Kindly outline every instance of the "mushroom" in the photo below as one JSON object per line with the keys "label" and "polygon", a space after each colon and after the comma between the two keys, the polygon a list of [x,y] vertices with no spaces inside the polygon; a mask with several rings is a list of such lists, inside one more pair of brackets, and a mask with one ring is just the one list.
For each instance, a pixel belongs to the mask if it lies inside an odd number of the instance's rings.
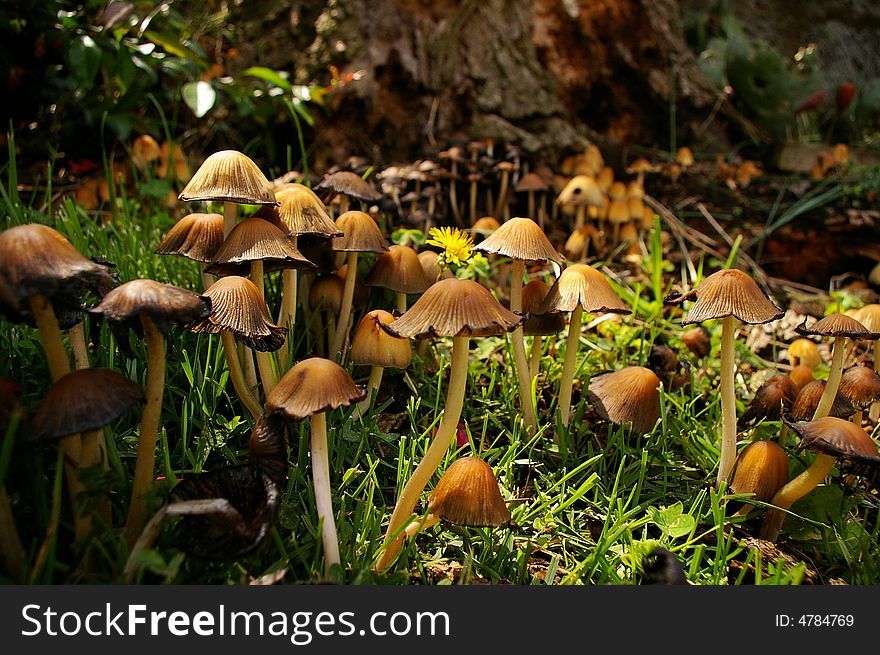
{"label": "mushroom", "polygon": [[332,250],[347,253],[346,264],[348,273],[345,278],[345,285],[337,324],[329,345],[328,358],[338,358],[344,346],[350,324],[357,271],[358,256],[360,252],[382,253],[388,249],[387,241],[373,218],[367,213],[355,210],[342,213],[336,220],[336,226],[344,235],[332,239]]}
{"label": "mushroom", "polygon": [[794,403],[798,395],[798,389],[793,381],[786,374],[775,374],[766,380],[755,393],[742,417],[743,425],[759,419],[776,420],[780,418],[782,411],[787,411]]}
{"label": "mushroom", "polygon": [[721,388],[722,431],[720,460],[716,484],[716,488],[728,479],[736,454],[737,428],[736,405],[734,385],[734,343],[737,320],[749,324],[766,323],[780,318],[784,312],[771,302],[749,275],[737,269],[723,269],[709,276],[689,292],[682,294],[671,294],[664,301],[675,303],[687,300],[695,301],[681,324],[686,325],[713,319],[722,319],[721,358],[719,375]]}
{"label": "mushroom", "polygon": [[326,176],[320,183],[315,186],[315,190],[328,190],[339,199],[339,216],[349,211],[350,199],[366,202],[372,202],[382,197],[374,186],[355,173],[348,171],[339,171]]}
{"label": "mushroom", "polygon": [[868,468],[876,470],[880,465],[880,456],[876,445],[863,429],[849,421],[829,416],[796,424],[783,417],[787,425],[802,438],[802,446],[814,451],[816,455],[811,465],[804,471],[782,487],[772,498],[771,503],[775,508],[768,510],[759,536],[769,541],[776,541],[788,510],[792,504],[816,488],[830,473],[836,461],[863,469]]}
{"label": "mushroom", "polygon": [[523,323],[523,335],[533,337],[529,361],[529,376],[532,381],[538,376],[542,345],[542,337],[557,334],[565,329],[565,322],[562,314],[558,312],[543,314],[539,314],[550,287],[543,280],[535,279],[526,284],[522,290],[522,313],[526,317]]}
{"label": "mushroom", "polygon": [[794,340],[788,347],[788,358],[792,366],[804,365],[812,369],[816,369],[821,364],[822,360],[816,343],[806,338],[801,337]]}
{"label": "mushroom", "polygon": [[203,288],[208,288],[212,283],[211,277],[205,273],[205,264],[211,262],[223,242],[224,216],[214,213],[192,213],[181,218],[168,232],[155,250],[156,254],[178,254],[201,263],[200,270]]}
{"label": "mushroom", "polygon": [[[880,332],[880,304],[873,303],[862,306],[856,313],[854,318],[860,322],[869,330],[873,332]],[[880,374],[880,340],[874,340],[873,345],[873,367],[876,373]],[[880,401],[876,401],[871,404],[869,412],[869,417],[872,421],[876,421],[880,416]]]}
{"label": "mushroom", "polygon": [[852,366],[842,373],[839,391],[856,409],[851,419],[854,424],[861,426],[864,411],[880,398],[880,375],[870,367],[864,366]]}
{"label": "mushroom", "polygon": [[588,175],[576,175],[569,181],[559,193],[555,202],[558,206],[574,205],[576,212],[574,230],[580,229],[585,224],[587,206],[602,207],[607,203],[605,197],[594,178]]}
{"label": "mushroom", "polygon": [[257,418],[262,411],[258,398],[247,384],[235,344],[236,338],[257,353],[257,359],[264,385],[264,393],[269,394],[274,386],[274,376],[271,371],[272,363],[267,352],[276,351],[283,345],[287,329],[272,323],[265,302],[261,297],[256,286],[246,278],[238,276],[224,276],[213,283],[203,294],[211,301],[211,314],[187,326],[192,332],[199,333],[220,334],[231,381],[238,396],[253,418]]}
{"label": "mushroom", "polygon": [[[336,319],[341,307],[345,284],[344,279],[334,274],[330,274],[318,278],[311,286],[309,292],[309,304],[314,315],[314,329],[316,345],[319,351],[323,350],[325,354],[329,353],[331,339],[336,330]],[[326,315],[326,329],[323,321],[321,311]],[[324,341],[325,334],[327,344],[324,350]]]}
{"label": "mushroom", "polygon": [[365,281],[366,286],[376,286],[389,289],[395,292],[398,312],[404,313],[407,308],[407,294],[422,294],[433,281],[427,278],[416,251],[409,246],[397,245],[390,245],[387,250],[379,256],[367,275]]}
{"label": "mushroom", "polygon": [[[549,261],[561,264],[562,258],[552,245],[540,227],[530,218],[517,217],[509,219],[473,249],[480,251],[508,257],[512,260],[511,268],[510,311],[522,314],[522,293],[526,262],[544,264]],[[537,433],[538,427],[528,363],[526,355],[522,326],[515,328],[511,335],[511,342],[514,355],[514,369],[519,387],[521,405],[523,409],[526,432],[533,435]]]}
{"label": "mushroom", "polygon": [[547,293],[540,313],[571,312],[566,343],[566,351],[559,388],[558,408],[559,419],[563,426],[569,426],[571,401],[577,352],[579,344],[582,316],[583,312],[628,314],[632,311],[617,295],[603,274],[588,264],[575,264],[565,268]]}
{"label": "mushroom", "polygon": [[130,328],[143,333],[147,347],[147,379],[145,387],[146,403],[142,414],[135,469],[126,527],[126,537],[130,546],[134,544],[145,524],[147,508],[144,496],[152,481],[165,378],[165,336],[173,323],[188,324],[207,317],[211,310],[211,301],[206,297],[181,288],[146,279],[137,279],[110,290],[91,312],[108,320],[119,333]]}
{"label": "mushroom", "polygon": [[392,336],[379,326],[390,325],[395,320],[393,315],[385,310],[377,309],[369,312],[364,316],[354,334],[348,360],[355,366],[371,366],[369,379],[366,389],[366,398],[357,405],[355,414],[360,417],[368,410],[373,400],[374,393],[378,393],[385,368],[406,369],[411,363],[412,349],[409,340]]}
{"label": "mushroom", "polygon": [[[827,384],[825,380],[812,380],[800,389],[790,411],[790,419],[797,421],[810,421],[814,415]],[[838,391],[828,415],[838,418],[849,418],[856,410],[846,397]]]}
{"label": "mushroom", "polygon": [[272,185],[253,160],[246,155],[236,150],[222,150],[208,156],[177,197],[181,202],[196,201],[222,201],[224,205],[224,236],[228,236],[236,224],[239,204],[278,205]]}
{"label": "mushroom", "polygon": [[[541,176],[534,172],[530,172],[521,177],[515,186],[515,193],[527,193],[527,216],[536,220],[543,230],[546,218],[546,210],[544,200],[545,192],[549,190],[549,185]],[[536,206],[535,197],[536,192],[541,194],[541,207]]]}
{"label": "mushroom", "polygon": [[[731,474],[730,491],[735,494],[750,494],[752,500],[769,503],[776,493],[788,482],[789,476],[788,458],[784,449],[777,443],[767,440],[760,440],[749,443],[740,453],[736,459]],[[751,503],[743,503],[735,512],[734,516],[746,516],[755,506]]]}
{"label": "mushroom", "polygon": [[424,339],[442,337],[452,337],[453,343],[446,400],[441,422],[424,457],[402,489],[392,514],[377,567],[380,571],[390,565],[399,550],[403,537],[402,531],[408,523],[419,496],[436,470],[454,438],[463,405],[468,369],[469,337],[499,335],[513,330],[522,322],[523,318],[505,309],[484,286],[472,280],[453,278],[442,279],[430,286],[408,311],[391,324],[382,327],[394,336]]}
{"label": "mushroom", "polygon": [[267,417],[280,416],[290,419],[301,420],[310,417],[312,475],[318,516],[321,526],[325,575],[329,576],[332,567],[341,563],[339,548],[332,505],[327,437],[326,412],[363,400],[365,395],[341,366],[328,359],[313,357],[296,364],[288,371],[266,400],[264,412]]}
{"label": "mushroom", "polygon": [[660,417],[660,389],[662,384],[658,376],[650,369],[639,366],[628,366],[619,370],[596,375],[591,378],[588,388],[588,394],[591,405],[602,418],[618,425],[630,423],[634,432],[640,434],[650,432]]}

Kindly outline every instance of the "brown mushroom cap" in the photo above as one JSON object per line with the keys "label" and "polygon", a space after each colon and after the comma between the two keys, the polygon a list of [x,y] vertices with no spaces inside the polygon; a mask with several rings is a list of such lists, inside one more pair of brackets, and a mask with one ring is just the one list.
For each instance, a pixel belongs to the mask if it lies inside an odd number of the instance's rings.
{"label": "brown mushroom cap", "polygon": [[443,337],[500,335],[513,330],[523,321],[523,317],[515,314],[506,309],[495,299],[487,288],[472,280],[459,279],[454,277],[441,280],[430,286],[414,304],[392,324],[382,328],[394,336],[418,339]]}
{"label": "brown mushroom cap", "polygon": [[804,364],[799,364],[792,367],[789,376],[799,390],[814,380],[814,369]]}
{"label": "brown mushroom cap", "polygon": [[812,421],[804,422],[794,422],[784,419],[787,425],[801,437],[803,447],[844,460],[855,465],[865,465],[880,466],[880,456],[876,445],[864,429],[844,419],[829,416]]}
{"label": "brown mushroom cap", "polygon": [[243,153],[233,150],[223,150],[212,154],[205,160],[178,196],[179,201],[221,201],[245,204],[278,205],[272,185],[253,160]]}
{"label": "brown mushroom cap", "polygon": [[30,421],[30,429],[24,432],[24,439],[31,441],[58,439],[71,435],[96,430],[113,421],[144,399],[144,393],[138,384],[120,374],[105,368],[83,368],[64,375],[50,387]]}
{"label": "brown mushroom cap", "polygon": [[293,246],[290,240],[277,226],[266,220],[253,216],[237,223],[229,233],[213,259],[213,263],[206,267],[205,272],[217,275],[231,275],[247,273],[252,261],[263,261],[265,272],[282,269],[300,269],[313,270],[317,267],[302,255],[298,249]]}
{"label": "brown mushroom cap", "polygon": [[282,378],[266,399],[264,412],[268,415],[280,415],[299,420],[315,414],[347,406],[365,399],[366,393],[356,385],[344,368],[332,361],[321,357],[313,357],[296,363]]}
{"label": "brown mushroom cap", "polygon": [[793,366],[804,365],[814,369],[821,364],[821,355],[815,342],[805,338],[799,338],[792,341],[788,348],[788,356],[789,360]]}
{"label": "brown mushroom cap", "polygon": [[698,357],[706,357],[711,351],[711,340],[708,332],[703,326],[696,326],[685,331],[681,334],[681,338],[685,345],[691,353]]}
{"label": "brown mushroom cap", "polygon": [[332,249],[336,251],[357,252],[372,252],[381,253],[388,249],[387,241],[373,218],[368,213],[356,210],[350,210],[337,217],[336,224],[338,231],[342,232],[344,236],[332,238]]}
{"label": "brown mushroom cap", "polygon": [[783,410],[788,410],[795,402],[798,395],[798,389],[794,382],[785,374],[775,374],[766,380],[756,392],[742,417],[743,424],[747,424],[752,421],[761,419],[778,420]]}
{"label": "brown mushroom cap", "polygon": [[852,366],[844,371],[841,377],[839,391],[855,408],[865,409],[880,398],[880,375],[871,368],[866,366]]}
{"label": "brown mushroom cap", "polygon": [[857,310],[853,317],[865,326],[869,330],[873,332],[880,332],[880,304],[873,303],[871,304],[867,304]]}
{"label": "brown mushroom cap", "polygon": [[412,348],[408,339],[392,336],[380,326],[393,324],[395,319],[391,313],[380,309],[368,312],[360,322],[353,336],[349,356],[349,360],[352,364],[362,366],[379,366],[385,368],[405,369],[411,364]]}
{"label": "brown mushroom cap", "polygon": [[355,173],[348,171],[339,171],[326,176],[320,183],[316,185],[315,189],[320,190],[330,190],[337,194],[341,194],[357,200],[362,200],[367,202],[378,200],[381,196],[374,186]]}
{"label": "brown mushroom cap", "polygon": [[475,246],[474,250],[497,254],[526,262],[545,262],[549,260],[561,263],[562,259],[538,224],[530,218],[515,217],[510,219],[502,224],[479,244]]}
{"label": "brown mushroom cap", "polygon": [[751,276],[737,269],[724,269],[709,276],[688,293],[668,295],[664,302],[675,303],[685,300],[696,301],[690,309],[682,323],[684,325],[733,316],[744,323],[751,324],[766,323],[780,318],[784,313],[768,299]]}
{"label": "brown mushroom cap", "polygon": [[661,381],[655,373],[647,368],[639,366],[629,366],[616,371],[596,375],[591,378],[588,389],[590,403],[601,417],[616,424],[632,423],[633,430],[638,433],[650,432],[660,416],[660,391]]}
{"label": "brown mushroom cap", "polygon": [[426,277],[418,255],[415,250],[408,246],[400,245],[390,245],[387,251],[379,256],[365,279],[365,285],[370,286],[376,286],[389,289],[400,293],[415,294],[424,292],[432,282]]}
{"label": "brown mushroom cap", "polygon": [[497,527],[510,526],[512,522],[509,510],[502,497],[497,481],[491,468],[485,461],[476,457],[464,457],[453,462],[441,477],[428,499],[428,513],[454,524],[473,527]]}
{"label": "brown mushroom cap", "polygon": [[880,333],[870,331],[861,323],[852,317],[839,313],[833,313],[815,322],[807,329],[805,321],[795,328],[795,332],[804,336],[817,335],[835,337],[846,337],[858,340],[875,340],[880,338]]}
{"label": "brown mushroom cap", "polygon": [[313,309],[319,309],[338,316],[341,307],[344,288],[344,279],[334,273],[317,278],[312,284],[309,291],[309,306]]}
{"label": "brown mushroom cap", "polygon": [[521,177],[515,186],[515,192],[527,192],[529,191],[538,192],[549,190],[549,186],[545,180],[541,176],[534,172],[530,172]]}
{"label": "brown mushroom cap", "polygon": [[262,352],[278,350],[284,343],[287,329],[272,323],[266,304],[254,283],[244,277],[236,276],[226,276],[218,279],[202,294],[211,300],[211,312],[207,317],[188,326],[192,332],[216,334],[228,330],[239,340],[251,348]]}
{"label": "brown mushroom cap", "polygon": [[181,218],[166,234],[155,251],[158,254],[178,254],[193,260],[203,262],[210,262],[224,241],[224,219],[221,214],[211,213],[192,213]]}
{"label": "brown mushroom cap", "polygon": [[[791,408],[790,417],[797,421],[809,421],[814,414],[826,386],[826,380],[813,380],[801,388]],[[845,396],[838,390],[831,409],[828,415],[839,418],[847,418],[854,413],[855,409]]]}
{"label": "brown mushroom cap", "polygon": [[587,264],[574,264],[565,268],[547,293],[541,313],[547,313],[557,311],[569,312],[580,306],[586,313],[614,313],[627,314],[632,311],[617,295],[604,275],[598,270]]}
{"label": "brown mushroom cap", "polygon": [[769,503],[775,495],[788,481],[789,477],[788,458],[784,449],[777,443],[765,440],[751,442],[742,450],[734,463],[731,475],[730,492],[737,494],[754,493],[753,500]]}
{"label": "brown mushroom cap", "polygon": [[523,324],[523,334],[531,336],[547,336],[559,333],[565,328],[565,320],[561,312],[555,312],[540,314],[545,299],[550,287],[540,279],[535,279],[526,284],[522,290],[522,310],[526,318]]}
{"label": "brown mushroom cap", "polygon": [[285,230],[288,234],[297,236],[307,234],[328,237],[342,236],[342,233],[328,213],[324,204],[314,192],[304,185],[297,183],[293,184],[275,192],[275,197],[281,204],[276,207],[264,207],[259,210],[256,215],[277,224],[283,225]]}
{"label": "brown mushroom cap", "polygon": [[139,316],[143,313],[149,316],[161,332],[167,334],[172,324],[190,324],[207,317],[211,311],[211,302],[208,297],[171,285],[147,279],[137,279],[125,283],[109,291],[99,305],[89,311],[123,327],[130,327],[140,332]]}

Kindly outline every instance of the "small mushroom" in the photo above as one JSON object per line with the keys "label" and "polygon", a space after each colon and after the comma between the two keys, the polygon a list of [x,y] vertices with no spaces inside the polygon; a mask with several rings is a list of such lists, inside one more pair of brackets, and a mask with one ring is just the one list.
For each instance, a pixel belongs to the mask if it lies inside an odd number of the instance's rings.
{"label": "small mushroom", "polygon": [[864,411],[880,398],[880,375],[870,367],[864,366],[852,366],[842,373],[839,392],[856,408],[851,420],[855,424],[861,426]]}
{"label": "small mushroom", "polygon": [[[770,502],[776,493],[788,482],[789,476],[788,458],[784,449],[777,443],[767,440],[760,440],[749,443],[740,453],[735,462],[731,472],[730,491],[735,494],[750,494],[752,499],[765,503]],[[737,510],[734,516],[745,516],[754,508],[754,504],[745,502]],[[731,503],[728,507],[733,508],[735,504]]]}
{"label": "small mushroom", "polygon": [[395,291],[398,311],[402,313],[407,310],[407,294],[422,294],[432,282],[426,277],[417,253],[410,246],[396,245],[390,245],[387,251],[379,255],[366,277],[365,282],[366,286],[377,286]]}
{"label": "small mushroom", "polygon": [[775,374],[766,380],[755,393],[742,417],[742,422],[747,425],[754,421],[764,419],[773,421],[780,418],[782,411],[787,410],[794,404],[798,394],[798,390],[795,384],[786,374]]}
{"label": "small mushroom", "polygon": [[203,287],[208,288],[212,282],[210,276],[205,273],[205,264],[211,262],[223,242],[224,217],[220,214],[212,213],[191,213],[181,218],[168,232],[154,251],[158,254],[175,254],[183,256],[201,263],[200,269]]}
{"label": "small mushroom", "polygon": [[591,405],[602,418],[618,425],[630,423],[634,433],[643,434],[651,431],[660,417],[660,390],[662,385],[658,376],[648,368],[637,366],[628,366],[619,370],[595,375],[590,379],[588,394]]}
{"label": "small mushroom", "polygon": [[379,326],[390,325],[395,320],[392,314],[383,309],[369,311],[361,321],[355,332],[349,354],[349,361],[356,366],[370,366],[371,370],[366,390],[366,398],[357,405],[355,415],[362,416],[367,411],[380,387],[384,369],[389,368],[404,369],[410,366],[412,351],[410,340],[392,336]]}

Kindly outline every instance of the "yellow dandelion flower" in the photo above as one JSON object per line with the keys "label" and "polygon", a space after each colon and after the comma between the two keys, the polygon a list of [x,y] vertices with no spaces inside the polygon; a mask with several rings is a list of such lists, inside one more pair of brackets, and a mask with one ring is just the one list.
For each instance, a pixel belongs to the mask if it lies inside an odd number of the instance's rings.
{"label": "yellow dandelion flower", "polygon": [[443,255],[445,262],[460,265],[471,257],[474,243],[470,235],[468,235],[456,228],[444,227],[434,227],[429,230],[429,238],[425,243],[444,249]]}

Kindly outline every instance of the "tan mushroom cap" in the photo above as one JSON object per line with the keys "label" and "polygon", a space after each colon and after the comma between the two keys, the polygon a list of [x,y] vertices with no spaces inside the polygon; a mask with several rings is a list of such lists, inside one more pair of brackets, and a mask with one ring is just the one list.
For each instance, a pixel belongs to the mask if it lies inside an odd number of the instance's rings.
{"label": "tan mushroom cap", "polygon": [[360,322],[354,334],[349,354],[349,360],[352,364],[362,366],[379,366],[385,368],[407,369],[411,363],[412,349],[409,339],[394,337],[380,327],[382,325],[389,325],[395,321],[394,316],[385,310],[377,309],[367,313]]}
{"label": "tan mushroom cap", "polygon": [[496,217],[489,216],[484,216],[477,219],[473,224],[470,229],[471,232],[479,234],[484,237],[491,235],[495,231],[500,228],[501,224]]}
{"label": "tan mushroom cap", "polygon": [[875,340],[880,338],[880,333],[870,331],[856,319],[841,313],[833,313],[815,322],[807,329],[806,320],[800,325],[795,328],[795,332],[804,336],[817,335],[835,337],[846,337],[857,340]]}
{"label": "tan mushroom cap", "polygon": [[768,299],[751,276],[737,269],[723,269],[709,276],[688,293],[682,294],[672,294],[666,298],[666,302],[696,301],[690,309],[682,323],[684,325],[733,316],[744,323],[751,324],[766,323],[780,318],[785,313]]}
{"label": "tan mushroom cap", "polygon": [[543,280],[535,279],[526,284],[522,290],[522,310],[526,318],[523,324],[523,334],[530,336],[547,336],[559,333],[565,328],[565,320],[561,312],[553,312],[545,314],[540,313],[547,294],[550,288]]}
{"label": "tan mushroom cap", "polygon": [[166,234],[155,251],[158,254],[174,254],[181,255],[193,260],[203,262],[210,262],[224,241],[224,219],[221,214],[211,213],[192,213],[181,218]]}
{"label": "tan mushroom cap", "polygon": [[309,306],[313,309],[318,309],[319,307],[323,310],[336,316],[340,311],[344,289],[344,279],[335,274],[330,274],[318,278],[312,284],[309,291]]}
{"label": "tan mushroom cap", "polygon": [[511,515],[502,497],[497,481],[491,468],[484,460],[472,456],[458,459],[450,465],[438,482],[428,499],[428,513],[454,524],[473,527],[502,527],[512,525]]}
{"label": "tan mushroom cap", "polygon": [[74,371],[63,376],[49,388],[29,424],[30,429],[23,432],[25,440],[38,441],[63,438],[70,435],[96,430],[113,421],[144,399],[144,394],[139,385],[117,372],[104,368],[87,368]]}
{"label": "tan mushroom cap", "polygon": [[855,408],[864,409],[880,398],[880,375],[871,368],[866,366],[852,366],[844,371],[841,377],[839,391]]}
{"label": "tan mushroom cap", "polygon": [[336,251],[355,252],[372,252],[381,253],[388,249],[388,244],[375,220],[368,213],[357,210],[350,210],[338,216],[335,223],[338,230],[342,232],[344,236],[332,238],[332,249]]}
{"label": "tan mushroom cap", "polygon": [[356,385],[344,368],[329,359],[314,357],[299,362],[286,373],[266,399],[264,412],[268,415],[279,414],[298,420],[303,419],[315,414],[347,406],[365,399],[366,393]]}
{"label": "tan mushroom cap", "polygon": [[576,204],[600,207],[605,206],[605,197],[594,178],[588,175],[576,175],[568,181],[559,193],[555,202],[560,205],[571,204]]}
{"label": "tan mushroom cap", "polygon": [[266,304],[254,283],[244,277],[236,276],[227,276],[220,278],[204,291],[204,295],[211,300],[211,314],[204,319],[188,326],[192,332],[216,334],[227,330],[249,347],[259,351],[276,351],[284,344],[287,329],[272,323]]}
{"label": "tan mushroom cap", "polygon": [[289,238],[276,226],[270,222],[254,216],[237,223],[229,233],[216,253],[211,264],[206,268],[206,272],[218,275],[238,274],[248,272],[251,261],[262,261],[266,272],[281,269],[316,269],[315,265],[303,256],[301,252],[293,246]]}
{"label": "tan mushroom cap", "polygon": [[799,390],[814,380],[814,369],[803,364],[799,364],[792,367],[789,376],[795,384]]}
{"label": "tan mushroom cap", "polygon": [[865,305],[857,310],[853,317],[865,326],[869,331],[876,332],[880,332],[880,304],[873,303]]}
{"label": "tan mushroom cap", "polygon": [[430,286],[411,307],[392,324],[384,327],[391,335],[409,338],[423,338],[500,335],[513,330],[523,321],[523,317],[513,313],[506,309],[495,299],[487,288],[476,282],[452,277],[441,280]]}
{"label": "tan mushroom cap", "polygon": [[530,218],[514,217],[503,223],[490,235],[479,244],[475,246],[474,250],[492,253],[528,262],[545,262],[549,260],[561,263],[563,259],[552,245],[544,232],[536,222]]}
{"label": "tan mushroom cap", "polygon": [[357,200],[370,201],[378,200],[381,196],[374,186],[355,173],[350,171],[338,171],[325,177],[315,188],[319,190],[327,189],[332,191],[337,194],[341,194]]}
{"label": "tan mushroom cap", "polygon": [[105,295],[101,303],[90,311],[111,321],[139,329],[138,319],[142,313],[150,317],[160,331],[166,334],[172,324],[189,324],[205,318],[211,312],[211,302],[209,298],[186,289],[148,279],[137,279],[125,283],[113,289]]}
{"label": "tan mushroom cap", "polygon": [[872,463],[876,466],[880,464],[880,456],[876,445],[864,429],[845,419],[828,416],[812,421],[796,423],[786,420],[786,424],[801,437],[803,446],[815,451],[855,463]]}
{"label": "tan mushroom cap", "polygon": [[647,368],[639,366],[629,366],[616,371],[601,374],[591,377],[588,389],[590,403],[601,417],[616,424],[632,423],[633,430],[638,433],[650,432],[660,415],[660,391],[661,381],[655,373]]}
{"label": "tan mushroom cap", "polygon": [[253,160],[246,155],[236,150],[223,150],[212,154],[205,160],[178,196],[179,201],[221,201],[245,204],[270,205],[278,205],[272,185]]}
{"label": "tan mushroom cap", "polygon": [[794,381],[788,376],[783,374],[775,374],[766,380],[756,392],[742,417],[742,422],[746,424],[752,421],[761,419],[776,420],[781,416],[782,411],[792,407],[798,397],[798,388]]}
{"label": "tan mushroom cap", "polygon": [[694,164],[695,161],[691,149],[685,145],[677,149],[675,158],[675,162],[684,167],[688,167]]}
{"label": "tan mushroom cap", "polygon": [[416,294],[424,292],[432,282],[427,277],[415,250],[408,246],[394,244],[388,247],[388,250],[379,256],[366,277],[365,282],[366,286],[375,286],[390,289],[398,293]]}
{"label": "tan mushroom cap", "polygon": [[541,176],[534,172],[529,172],[521,177],[515,186],[515,192],[526,192],[530,191],[537,192],[549,190],[549,186],[545,180]]}
{"label": "tan mushroom cap", "polygon": [[297,183],[293,184],[275,192],[275,197],[281,204],[276,207],[268,206],[260,209],[256,215],[269,221],[284,226],[284,231],[291,235],[299,236],[307,234],[328,237],[342,236],[342,233],[328,213],[324,204],[314,192],[304,185]]}
{"label": "tan mushroom cap", "polygon": [[[814,415],[826,385],[826,380],[813,380],[802,386],[791,408],[790,416],[793,420],[800,421],[810,420]],[[838,390],[829,413],[830,417],[847,418],[855,412],[855,408],[843,394]]]}
{"label": "tan mushroom cap", "polygon": [[759,440],[748,444],[741,452],[734,463],[731,474],[730,492],[738,494],[754,494],[751,500],[769,503],[778,491],[788,482],[789,476],[788,458],[784,449],[776,443],[768,440]]}
{"label": "tan mushroom cap", "polygon": [[440,277],[451,277],[452,273],[447,267],[441,271],[439,264],[439,253],[433,250],[423,250],[418,253],[419,261],[426,278],[432,284],[437,281]]}
{"label": "tan mushroom cap", "polygon": [[820,352],[815,342],[805,338],[799,338],[792,341],[788,348],[788,357],[790,362],[793,366],[800,365],[804,365],[814,369],[820,365],[822,361]]}
{"label": "tan mushroom cap", "polygon": [[647,158],[636,158],[625,170],[625,172],[631,174],[657,172],[660,170],[659,166],[652,164]]}
{"label": "tan mushroom cap", "polygon": [[627,314],[632,311],[617,295],[604,275],[598,270],[587,264],[576,264],[566,267],[547,293],[541,313],[548,313],[556,311],[570,312],[579,306],[587,313],[614,313]]}

